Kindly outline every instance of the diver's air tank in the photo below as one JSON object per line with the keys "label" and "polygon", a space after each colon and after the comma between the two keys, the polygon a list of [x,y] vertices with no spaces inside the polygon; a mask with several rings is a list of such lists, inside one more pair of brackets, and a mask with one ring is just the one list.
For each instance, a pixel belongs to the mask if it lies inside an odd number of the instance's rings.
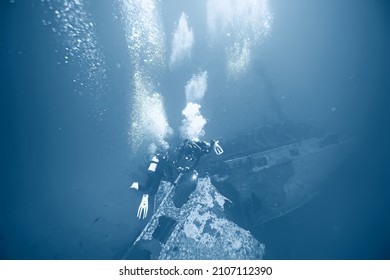
{"label": "diver's air tank", "polygon": [[155,172],[156,172],[157,166],[159,162],[159,158],[158,160],[157,156],[153,156],[153,158],[152,158],[148,168],[148,171]]}

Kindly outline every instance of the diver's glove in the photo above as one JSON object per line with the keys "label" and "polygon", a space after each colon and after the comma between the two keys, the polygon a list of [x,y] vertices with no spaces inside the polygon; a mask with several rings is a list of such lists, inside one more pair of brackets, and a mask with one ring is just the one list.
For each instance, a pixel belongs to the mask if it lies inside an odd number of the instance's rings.
{"label": "diver's glove", "polygon": [[139,188],[139,183],[137,182],[133,182],[133,183],[130,187],[129,189],[133,189],[138,190]]}
{"label": "diver's glove", "polygon": [[141,219],[145,219],[147,215],[148,211],[148,194],[144,194],[142,198],[141,202],[139,206],[137,214],[137,218]]}
{"label": "diver's glove", "polygon": [[224,151],[223,150],[221,146],[219,145],[219,141],[215,141],[214,145],[213,146],[214,151],[216,154],[217,155],[222,155]]}

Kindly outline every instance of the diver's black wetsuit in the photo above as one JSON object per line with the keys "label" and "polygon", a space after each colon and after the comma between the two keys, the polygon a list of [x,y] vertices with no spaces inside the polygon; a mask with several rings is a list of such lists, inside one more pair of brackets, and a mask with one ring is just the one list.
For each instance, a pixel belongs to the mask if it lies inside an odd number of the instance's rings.
{"label": "diver's black wetsuit", "polygon": [[167,155],[162,154],[158,154],[153,157],[149,164],[145,185],[141,185],[140,188],[141,192],[150,196],[154,196],[157,192],[159,186],[163,178],[169,179],[172,175],[172,163],[168,160]]}

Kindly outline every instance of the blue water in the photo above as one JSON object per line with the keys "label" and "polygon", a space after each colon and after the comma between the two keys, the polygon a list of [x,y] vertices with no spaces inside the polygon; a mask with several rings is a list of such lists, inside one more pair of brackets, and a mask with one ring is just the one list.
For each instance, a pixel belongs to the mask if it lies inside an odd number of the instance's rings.
{"label": "blue water", "polygon": [[20,1],[4,1],[0,4],[1,96],[3,159],[0,199],[0,259],[118,259],[125,252],[144,225],[135,215],[141,195],[127,189],[141,171],[144,156],[157,146],[173,148],[184,137],[198,137],[205,140],[235,137],[240,131],[283,121],[303,123],[322,130],[354,136],[358,143],[347,159],[322,182],[324,191],[307,205],[285,216],[267,223],[255,235],[267,248],[265,257],[272,259],[381,259],[390,257],[389,226],[388,152],[389,32],[389,8],[386,1],[290,1],[228,1],[223,5],[216,0],[200,1],[88,1],[66,0]]}

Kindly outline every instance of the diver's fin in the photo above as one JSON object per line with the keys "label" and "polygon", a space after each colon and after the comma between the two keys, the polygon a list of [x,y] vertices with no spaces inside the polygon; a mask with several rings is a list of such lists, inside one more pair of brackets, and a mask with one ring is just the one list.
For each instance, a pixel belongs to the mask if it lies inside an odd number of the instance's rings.
{"label": "diver's fin", "polygon": [[221,146],[219,145],[219,141],[215,141],[213,148],[216,155],[222,155],[224,151],[223,150]]}

